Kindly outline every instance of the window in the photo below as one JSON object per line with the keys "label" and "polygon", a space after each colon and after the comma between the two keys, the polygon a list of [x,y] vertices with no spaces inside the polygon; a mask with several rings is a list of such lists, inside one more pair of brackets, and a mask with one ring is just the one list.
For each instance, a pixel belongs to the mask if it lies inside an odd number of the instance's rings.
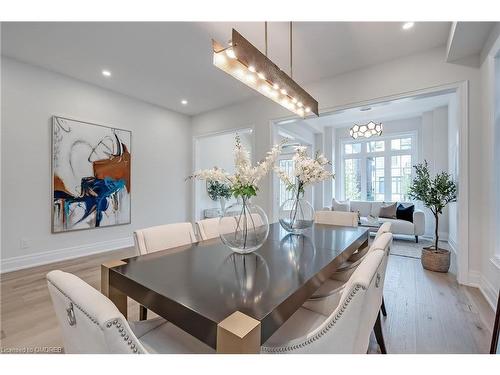
{"label": "window", "polygon": [[367,152],[371,153],[372,152],[383,152],[385,148],[385,142],[383,141],[369,141],[371,142],[367,142],[367,148],[368,146]]}
{"label": "window", "polygon": [[408,190],[411,183],[412,165],[412,159],[410,154],[399,155],[391,156],[391,201],[409,201]]}
{"label": "window", "polygon": [[353,154],[357,154],[361,152],[361,144],[359,143],[347,143],[349,144],[345,144],[344,151],[346,155]]}
{"label": "window", "polygon": [[386,199],[384,195],[385,189],[385,179],[384,156],[378,157],[367,157],[367,200],[372,201],[378,201]]}
{"label": "window", "polygon": [[383,137],[373,140],[349,141],[342,144],[343,156],[342,174],[343,172],[342,189],[344,198],[352,200],[387,201],[395,201],[404,202],[409,201],[408,190],[412,180],[413,165],[416,160],[416,134],[411,134]]}
{"label": "window", "polygon": [[344,159],[344,178],[345,194],[349,199],[356,200],[361,200],[361,178],[360,159],[354,159]]}

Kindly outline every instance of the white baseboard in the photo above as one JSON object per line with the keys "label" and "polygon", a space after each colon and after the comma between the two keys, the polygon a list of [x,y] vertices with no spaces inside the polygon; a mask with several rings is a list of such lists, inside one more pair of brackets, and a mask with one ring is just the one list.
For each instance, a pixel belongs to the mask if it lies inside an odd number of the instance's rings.
{"label": "white baseboard", "polygon": [[481,292],[494,311],[496,310],[497,299],[497,295],[494,287],[480,272],[476,271],[469,271],[468,283],[466,284],[469,286],[477,287]]}
{"label": "white baseboard", "polygon": [[83,245],[54,250],[47,251],[35,254],[26,255],[4,259],[1,259],[0,266],[0,273],[4,273],[18,270],[52,263],[64,260],[74,259],[80,257],[119,249],[129,247],[134,245],[133,237],[127,237],[118,239]]}

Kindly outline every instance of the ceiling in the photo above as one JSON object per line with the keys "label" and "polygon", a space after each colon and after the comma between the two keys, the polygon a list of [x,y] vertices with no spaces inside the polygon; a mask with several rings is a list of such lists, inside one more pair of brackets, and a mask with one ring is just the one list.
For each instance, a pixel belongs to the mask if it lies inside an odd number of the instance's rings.
{"label": "ceiling", "polygon": [[445,91],[438,94],[432,94],[409,97],[379,103],[369,106],[351,108],[322,115],[319,117],[302,120],[286,120],[279,123],[283,128],[292,130],[297,127],[304,127],[304,124],[311,131],[317,133],[321,133],[325,127],[343,128],[357,124],[367,123],[370,121],[380,122],[381,121],[389,121],[420,116],[425,112],[444,106],[448,105],[454,94]]}
{"label": "ceiling", "polygon": [[[1,31],[3,55],[36,65],[154,104],[186,114],[193,115],[241,101],[257,94],[251,89],[212,66],[211,37],[223,42],[229,41],[232,26],[260,49],[264,48],[264,23],[245,22],[235,23],[214,22],[208,23],[184,22],[105,22],[101,23],[85,22],[4,23]],[[294,79],[301,84],[313,82],[329,77],[446,44],[451,22],[417,22],[412,29],[404,31],[401,27],[402,23],[380,22],[295,22],[293,26]],[[269,43],[269,57],[286,72],[289,68],[289,23],[272,22],[268,25]],[[112,77],[105,77],[100,73],[104,69],[111,71]],[[182,99],[189,100],[187,105],[180,104]]]}
{"label": "ceiling", "polygon": [[[452,62],[465,58],[479,55],[489,35],[495,24],[495,22],[454,22],[451,28],[450,36],[448,41],[447,50],[447,61]],[[477,61],[478,66],[479,61]]]}

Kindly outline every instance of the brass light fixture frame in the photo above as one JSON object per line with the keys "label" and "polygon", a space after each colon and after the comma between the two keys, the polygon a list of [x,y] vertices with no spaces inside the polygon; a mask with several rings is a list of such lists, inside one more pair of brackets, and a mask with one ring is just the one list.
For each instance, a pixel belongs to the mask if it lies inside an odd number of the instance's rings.
{"label": "brass light fixture frame", "polygon": [[[319,117],[318,102],[309,94],[287,74],[283,71],[270,59],[234,29],[232,29],[232,39],[230,45],[225,47],[218,42],[212,39],[212,45],[214,57],[214,65],[244,83],[248,86],[262,94],[301,117],[305,117],[313,113]],[[265,29],[266,37],[266,53],[267,51],[267,24]],[[232,50],[231,57],[228,57],[227,53],[230,48]]]}

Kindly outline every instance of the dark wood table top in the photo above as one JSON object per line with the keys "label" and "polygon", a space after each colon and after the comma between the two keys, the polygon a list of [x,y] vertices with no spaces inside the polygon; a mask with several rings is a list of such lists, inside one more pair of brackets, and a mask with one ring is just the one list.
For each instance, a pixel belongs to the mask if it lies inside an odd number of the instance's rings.
{"label": "dark wood table top", "polygon": [[127,259],[126,264],[110,269],[109,281],[111,285],[143,305],[215,349],[217,325],[235,311],[239,311],[261,322],[261,343],[265,342],[351,254],[368,240],[367,228],[357,228],[316,225],[302,236],[290,235],[277,224],[271,224],[268,238],[262,247],[253,253],[245,255],[234,253],[218,239],[200,242],[195,244]]}

